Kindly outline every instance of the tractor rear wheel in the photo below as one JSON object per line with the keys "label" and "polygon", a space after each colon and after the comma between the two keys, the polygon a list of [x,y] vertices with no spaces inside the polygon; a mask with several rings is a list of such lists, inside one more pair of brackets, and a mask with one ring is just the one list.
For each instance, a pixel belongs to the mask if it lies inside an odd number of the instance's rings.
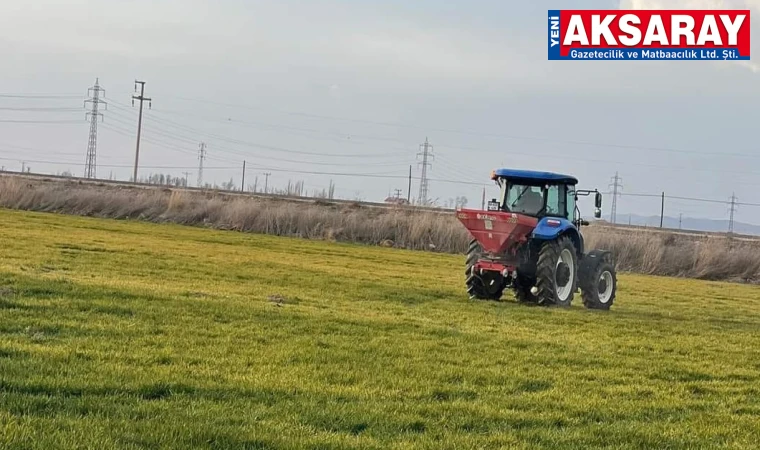
{"label": "tractor rear wheel", "polygon": [[579,280],[583,302],[585,307],[589,309],[609,310],[615,301],[617,282],[615,267],[610,254],[602,251],[593,251],[583,257],[580,265]]}
{"label": "tractor rear wheel", "polygon": [[540,249],[536,270],[537,277],[536,282],[538,303],[543,306],[557,306],[566,307],[570,306],[577,288],[577,256],[576,249],[572,241],[565,236],[558,239],[545,242]]}
{"label": "tractor rear wheel", "polygon": [[471,299],[488,300],[501,300],[505,286],[503,277],[498,273],[489,271],[482,274],[475,273],[474,267],[480,258],[483,250],[476,240],[472,239],[469,245],[466,263],[466,268],[465,272],[467,292]]}

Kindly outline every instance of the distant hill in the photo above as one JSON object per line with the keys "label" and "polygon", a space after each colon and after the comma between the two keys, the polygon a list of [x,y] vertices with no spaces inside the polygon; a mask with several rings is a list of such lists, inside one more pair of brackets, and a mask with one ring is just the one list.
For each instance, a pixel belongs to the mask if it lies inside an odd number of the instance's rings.
{"label": "distant hill", "polygon": [[[711,232],[727,232],[729,227],[729,220],[700,219],[700,218],[683,217],[680,228],[684,230]],[[630,224],[638,226],[656,227],[660,226],[660,216],[643,216],[632,214],[630,216]],[[752,235],[756,235],[760,236],[760,226],[756,225],[739,222],[734,222],[734,232],[738,234]],[[663,220],[663,228],[679,229],[679,218],[665,216]],[[618,214],[617,219],[618,224],[625,225],[629,223],[629,214]]]}

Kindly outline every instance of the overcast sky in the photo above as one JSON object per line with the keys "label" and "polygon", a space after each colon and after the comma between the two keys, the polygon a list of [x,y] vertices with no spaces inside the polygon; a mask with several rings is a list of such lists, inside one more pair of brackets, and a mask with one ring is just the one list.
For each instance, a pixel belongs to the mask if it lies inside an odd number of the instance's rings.
{"label": "overcast sky", "polygon": [[[419,178],[416,153],[427,136],[436,154],[430,174],[430,197],[441,201],[461,195],[479,207],[482,185],[495,195],[487,176],[496,166],[558,171],[578,176],[583,187],[605,190],[616,170],[623,179],[624,193],[647,193],[726,200],[735,192],[741,202],[760,203],[760,153],[757,146],[760,73],[753,64],[693,61],[677,62],[547,61],[547,8],[619,8],[619,0],[561,1],[482,1],[318,0],[307,1],[103,0],[6,0],[0,3],[0,94],[75,95],[67,98],[0,98],[0,160],[7,169],[19,170],[24,159],[34,172],[83,174],[88,132],[82,101],[97,76],[105,89],[108,108],[98,134],[98,177],[129,179],[134,161],[137,108],[130,105],[136,79],[144,80],[153,108],[145,112],[139,174],[160,171],[197,178],[197,146],[201,140],[209,146],[204,180],[240,183],[243,159],[248,162],[247,185],[271,171],[270,187],[303,180],[308,191],[335,183],[337,196],[379,201],[396,188],[406,191],[409,164]],[[726,205],[672,200],[666,204],[666,214],[726,219]],[[659,214],[659,198],[621,197],[619,213]],[[687,8],[704,6],[753,7],[753,42],[758,30],[758,1],[697,1],[666,2]],[[760,209],[741,207],[736,220],[760,223]],[[646,0],[622,0],[624,7],[653,8],[666,3]],[[420,185],[414,179],[411,196],[416,197]],[[379,174],[373,178],[341,174]],[[326,171],[337,175],[297,173]]]}

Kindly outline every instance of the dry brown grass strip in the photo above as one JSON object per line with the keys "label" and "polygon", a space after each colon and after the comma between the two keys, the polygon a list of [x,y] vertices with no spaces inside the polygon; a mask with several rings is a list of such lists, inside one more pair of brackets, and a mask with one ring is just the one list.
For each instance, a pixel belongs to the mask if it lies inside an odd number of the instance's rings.
{"label": "dry brown grass strip", "polygon": [[[326,205],[322,202],[304,203],[160,189],[127,188],[108,186],[95,187],[73,183],[43,183],[8,177],[0,179],[0,206],[14,209],[49,212],[117,219],[136,219],[160,223],[165,222],[247,232],[356,243],[441,252],[460,253],[466,251],[470,236],[454,216],[397,209],[381,210],[351,205]],[[643,231],[615,230],[591,226],[583,230],[588,249],[603,248],[612,251],[616,258],[619,270],[645,274],[752,283],[760,283],[760,243],[697,235],[691,236]]]}

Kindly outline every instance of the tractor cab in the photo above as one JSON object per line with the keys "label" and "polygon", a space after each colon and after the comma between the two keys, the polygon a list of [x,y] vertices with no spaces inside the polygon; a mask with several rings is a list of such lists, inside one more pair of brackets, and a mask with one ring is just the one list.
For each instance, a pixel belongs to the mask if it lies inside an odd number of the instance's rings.
{"label": "tractor cab", "polygon": [[[488,205],[488,210],[514,213],[541,219],[545,217],[564,219],[579,226],[586,223],[580,219],[580,212],[577,206],[578,195],[588,195],[592,191],[579,191],[575,188],[579,181],[574,177],[555,173],[508,169],[500,169],[492,172],[491,178],[500,188],[499,198],[491,200]],[[596,191],[596,206],[595,217],[599,218],[601,214],[601,194]]]}

